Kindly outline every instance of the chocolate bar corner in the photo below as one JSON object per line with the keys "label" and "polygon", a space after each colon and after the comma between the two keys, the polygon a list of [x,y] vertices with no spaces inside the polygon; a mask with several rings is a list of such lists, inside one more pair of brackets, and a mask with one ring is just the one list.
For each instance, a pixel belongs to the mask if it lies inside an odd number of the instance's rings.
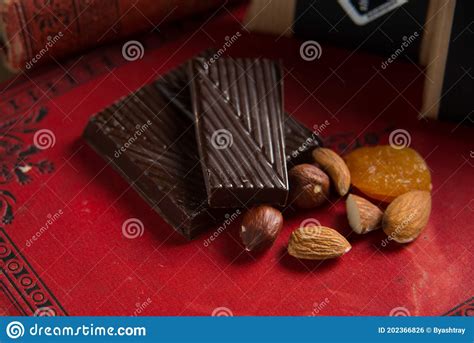
{"label": "chocolate bar corner", "polygon": [[195,116],[197,139],[209,203],[210,207],[244,207],[249,205],[266,203],[281,206],[286,204],[289,189],[286,162],[283,122],[283,104],[281,70],[278,63],[264,59],[237,59],[225,57],[217,60],[212,64],[207,64],[203,58],[195,58],[189,65],[191,84],[193,108]]}
{"label": "chocolate bar corner", "polygon": [[204,184],[199,166],[199,157],[195,148],[195,141],[193,123],[186,117],[177,112],[173,107],[169,106],[152,84],[144,87],[113,104],[99,113],[90,120],[83,134],[87,143],[129,183],[159,215],[176,230],[188,239],[195,237],[200,231],[213,225],[219,218],[218,214],[213,214],[207,207]]}

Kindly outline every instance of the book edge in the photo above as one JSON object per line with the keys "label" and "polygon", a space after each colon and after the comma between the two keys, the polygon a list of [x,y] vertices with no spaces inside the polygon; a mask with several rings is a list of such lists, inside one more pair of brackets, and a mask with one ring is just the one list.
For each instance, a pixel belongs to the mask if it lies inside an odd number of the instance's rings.
{"label": "book edge", "polygon": [[[426,74],[423,92],[423,102],[420,117],[437,119],[439,111],[441,96],[450,41],[451,37],[452,23],[454,16],[454,12],[456,5],[456,0],[446,0],[444,4],[436,3],[440,6],[434,15],[441,16],[436,20],[437,24],[433,32],[434,40],[431,42],[429,51],[426,56]],[[442,10],[445,5],[447,8]]]}
{"label": "book edge", "polygon": [[275,34],[285,36],[289,36],[293,35],[293,20],[295,15],[296,5],[296,0],[288,0],[284,1],[272,0],[252,0],[244,20],[244,27],[249,30],[259,32]]}

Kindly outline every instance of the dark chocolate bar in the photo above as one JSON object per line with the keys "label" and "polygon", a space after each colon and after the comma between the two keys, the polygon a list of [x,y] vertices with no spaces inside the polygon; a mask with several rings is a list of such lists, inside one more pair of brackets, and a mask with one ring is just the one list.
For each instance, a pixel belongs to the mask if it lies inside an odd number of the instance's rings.
{"label": "dark chocolate bar", "polygon": [[192,238],[202,229],[208,228],[221,217],[219,213],[213,213],[208,209],[206,193],[197,149],[193,122],[172,106],[167,106],[167,102],[156,88],[155,84],[151,84],[122,99],[100,112],[89,121],[84,133],[84,137],[90,146],[116,169],[133,187],[166,221],[187,238]]}
{"label": "dark chocolate bar", "polygon": [[196,134],[208,199],[209,207],[243,207],[255,204],[267,203],[282,206],[286,204],[289,189],[286,162],[283,123],[283,103],[281,69],[279,63],[264,59],[237,59],[224,57],[209,65],[203,58],[196,58],[189,63],[189,71],[191,78],[191,97],[195,116]]}
{"label": "dark chocolate bar", "polygon": [[[289,166],[307,162],[312,160],[311,155],[311,151],[318,146],[322,146],[322,142],[318,136],[289,114],[285,112],[283,121],[284,121],[285,144],[286,160]],[[187,71],[186,64],[182,64],[164,75],[155,82],[156,86],[170,103],[187,116],[194,121],[194,115],[192,109],[191,99],[189,86],[190,82]],[[207,50],[198,55],[208,61],[213,54],[213,50]]]}
{"label": "dark chocolate bar", "polygon": [[[188,239],[222,219],[224,214],[222,210],[208,209],[206,192],[197,150],[193,125],[194,116],[192,109],[187,69],[184,64],[172,70],[150,85],[144,87],[135,93],[123,98],[91,119],[84,133],[84,137],[91,147],[95,150],[119,172],[133,187],[167,222]],[[288,161],[306,160],[313,147],[319,145],[319,141],[311,140],[312,132],[287,114],[285,126]],[[166,126],[156,124],[151,138],[133,141],[135,148],[122,153],[120,148],[129,145],[129,140],[137,130],[136,125],[143,126],[143,120],[148,117],[151,123],[168,122]],[[150,156],[164,155],[157,162],[164,158],[168,163],[154,163]],[[172,150],[168,150],[163,146],[170,145],[174,142]],[[169,143],[162,145],[156,143],[163,140]],[[156,111],[157,116],[150,115]],[[208,52],[199,56],[207,56]]]}

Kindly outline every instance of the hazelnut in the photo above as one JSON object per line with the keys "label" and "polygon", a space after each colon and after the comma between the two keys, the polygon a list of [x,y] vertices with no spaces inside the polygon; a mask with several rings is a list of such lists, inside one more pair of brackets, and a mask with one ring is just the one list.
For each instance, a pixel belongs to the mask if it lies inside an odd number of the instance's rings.
{"label": "hazelnut", "polygon": [[313,208],[319,206],[325,202],[329,195],[330,183],[329,178],[322,170],[315,166],[310,164],[302,164],[294,167],[289,171],[290,193],[290,202],[300,208]]}
{"label": "hazelnut", "polygon": [[261,205],[252,208],[245,214],[241,226],[240,236],[247,251],[252,251],[271,246],[281,230],[283,225],[283,217],[280,211],[272,207],[265,205]]}

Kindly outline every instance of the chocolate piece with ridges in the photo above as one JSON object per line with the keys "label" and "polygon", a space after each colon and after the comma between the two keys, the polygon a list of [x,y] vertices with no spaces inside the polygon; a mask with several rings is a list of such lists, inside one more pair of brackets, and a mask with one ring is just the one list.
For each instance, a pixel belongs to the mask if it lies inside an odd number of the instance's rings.
{"label": "chocolate piece with ridges", "polygon": [[[190,120],[194,121],[194,116],[192,108],[190,85],[190,81],[188,73],[188,65],[189,61],[186,62],[169,71],[154,82],[155,87],[162,93],[163,97],[169,101],[174,106],[187,116]],[[210,49],[203,51],[194,57],[200,57],[208,60],[214,51]]]}
{"label": "chocolate piece with ridges", "polygon": [[285,113],[284,118],[285,148],[286,156],[286,160],[289,167],[312,161],[311,153],[313,149],[323,146],[323,143],[319,136],[315,133],[307,128],[301,123],[288,113]]}
{"label": "chocolate piece with ridges", "polygon": [[[285,112],[283,117],[284,125],[285,146],[286,160],[289,166],[291,166],[312,161],[311,152],[314,148],[322,146],[322,142],[318,136],[289,114]],[[192,109],[190,90],[190,81],[187,69],[187,64],[182,64],[164,75],[154,83],[155,86],[172,105],[176,107],[194,121],[194,115]],[[213,52],[212,50],[206,50],[197,56],[205,58],[208,61]]]}
{"label": "chocolate piece with ridges", "polygon": [[85,129],[84,136],[89,145],[129,182],[136,191],[176,230],[188,238],[192,238],[202,229],[208,228],[221,216],[208,210],[206,193],[195,140],[194,126],[192,121],[171,106],[167,106],[167,102],[153,85],[148,85],[108,107],[92,118]]}
{"label": "chocolate piece with ridges", "polygon": [[196,122],[196,134],[208,199],[209,207],[238,207],[264,203],[273,204],[282,206],[286,204],[288,193],[288,178],[286,166],[283,126],[283,106],[281,68],[278,63],[265,59],[235,59],[226,57],[219,59],[212,64],[207,64],[203,58],[193,59],[189,65],[191,80],[191,95]]}

